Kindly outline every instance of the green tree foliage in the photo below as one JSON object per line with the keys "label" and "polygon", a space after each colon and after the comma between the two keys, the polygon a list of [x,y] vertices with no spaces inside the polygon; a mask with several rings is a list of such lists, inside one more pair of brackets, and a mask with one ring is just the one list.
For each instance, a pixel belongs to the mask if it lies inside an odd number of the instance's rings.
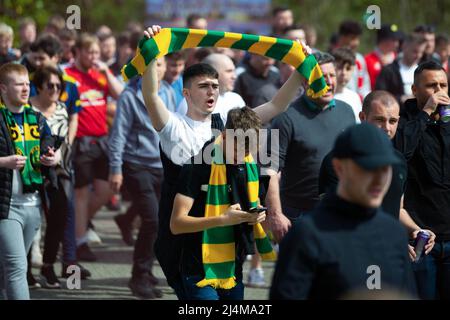
{"label": "green tree foliage", "polygon": [[12,26],[14,30],[18,30],[18,22],[20,18],[30,16],[37,22],[39,30],[42,30],[51,16],[56,15],[60,15],[66,19],[69,15],[66,12],[69,5],[79,5],[81,13],[81,31],[93,32],[100,25],[105,24],[109,26],[115,31],[119,32],[124,29],[131,20],[143,23],[145,16],[145,0],[60,0],[0,0],[0,21],[4,22]]}
{"label": "green tree foliage", "polygon": [[[379,6],[381,10],[381,22],[396,24],[401,31],[408,33],[418,24],[427,24],[436,25],[438,33],[445,33],[450,34],[450,0],[365,0],[344,0],[340,1],[334,0],[272,0],[274,6],[280,5],[290,7],[294,11],[295,19],[300,23],[307,23],[313,25],[318,30],[318,47],[324,49],[328,48],[328,42],[331,35],[338,30],[339,23],[346,19],[352,19],[364,23],[363,18],[366,12],[367,7],[374,4]],[[367,52],[372,49],[375,42],[376,30],[368,30],[363,23],[364,28],[361,46],[361,52]]]}

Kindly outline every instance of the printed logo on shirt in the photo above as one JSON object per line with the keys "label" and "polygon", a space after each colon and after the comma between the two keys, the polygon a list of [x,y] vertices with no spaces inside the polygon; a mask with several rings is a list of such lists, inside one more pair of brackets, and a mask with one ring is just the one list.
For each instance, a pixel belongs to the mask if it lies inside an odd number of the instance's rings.
{"label": "printed logo on shirt", "polygon": [[93,89],[91,89],[81,94],[80,98],[82,107],[93,106],[97,106],[104,105],[106,101],[105,100],[105,96],[103,92]]}

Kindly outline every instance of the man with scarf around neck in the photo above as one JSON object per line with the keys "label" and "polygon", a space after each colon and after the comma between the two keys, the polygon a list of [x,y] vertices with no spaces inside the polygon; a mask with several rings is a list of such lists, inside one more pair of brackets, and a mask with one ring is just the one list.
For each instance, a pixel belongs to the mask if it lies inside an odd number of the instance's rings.
{"label": "man with scarf around neck", "polygon": [[9,63],[4,65],[0,69],[0,91],[1,95],[0,108],[0,268],[0,298],[25,300],[29,298],[29,291],[26,277],[27,267],[27,260],[26,256],[35,234],[41,224],[41,201],[39,193],[42,188],[43,178],[41,171],[41,166],[54,166],[60,161],[61,155],[51,147],[51,132],[43,117],[32,109],[28,102],[30,90],[30,84],[27,70],[23,65]]}
{"label": "man with scarf around neck", "polygon": [[244,287],[242,281],[242,265],[247,254],[254,253],[254,242],[263,259],[274,260],[276,256],[264,231],[259,223],[265,221],[265,211],[258,213],[248,213],[249,209],[259,206],[259,175],[257,166],[252,156],[257,149],[250,139],[244,138],[250,130],[257,134],[262,123],[255,112],[248,107],[229,111],[225,129],[212,144],[208,144],[201,150],[203,159],[200,163],[194,159],[183,166],[180,176],[170,222],[170,227],[173,234],[182,236],[182,255],[180,261],[181,281],[176,287],[176,293],[179,299],[194,300],[242,300],[244,296]]}
{"label": "man with scarf around neck", "polygon": [[416,293],[415,284],[408,253],[406,232],[396,219],[384,212],[380,207],[391,182],[393,165],[400,162],[388,137],[378,128],[369,123],[365,123],[348,128],[338,136],[333,149],[333,166],[339,180],[336,192],[329,192],[316,208],[302,216],[294,225],[282,241],[270,293],[270,299],[338,299],[355,292],[372,297],[381,297],[394,291],[413,297]]}

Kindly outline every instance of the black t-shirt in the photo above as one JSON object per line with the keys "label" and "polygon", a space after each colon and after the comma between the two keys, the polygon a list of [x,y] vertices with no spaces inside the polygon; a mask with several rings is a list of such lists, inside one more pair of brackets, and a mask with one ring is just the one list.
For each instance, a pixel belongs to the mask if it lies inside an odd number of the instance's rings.
{"label": "black t-shirt", "polygon": [[[204,217],[207,191],[211,170],[211,165],[207,164],[193,164],[193,161],[183,165],[178,182],[177,188],[177,192],[195,200],[188,216],[197,217]],[[197,232],[183,234],[182,247],[182,263],[181,270],[184,275],[195,275],[204,274],[202,260],[202,238],[203,232]],[[252,240],[252,235],[247,234],[252,231],[252,227],[245,224],[235,225],[236,261],[236,277],[242,280],[242,265],[246,254],[253,249],[253,244],[249,249],[248,242]],[[235,166],[231,166],[227,165],[227,182],[230,183],[230,174],[237,175],[235,186],[238,186],[237,190],[230,185],[229,191],[230,201],[234,203],[239,203],[244,211],[249,209],[245,199],[245,195],[247,175],[245,169],[245,165]]]}
{"label": "black t-shirt", "polygon": [[[397,219],[399,218],[399,214],[401,198],[405,192],[407,175],[408,170],[406,161],[403,155],[397,150],[395,151],[398,157],[402,159],[401,163],[392,166],[392,179],[391,184],[383,200],[382,205],[383,210]],[[338,179],[334,171],[332,164],[332,153],[330,152],[325,157],[320,168],[319,181],[319,195],[332,191],[334,192],[338,183]]]}

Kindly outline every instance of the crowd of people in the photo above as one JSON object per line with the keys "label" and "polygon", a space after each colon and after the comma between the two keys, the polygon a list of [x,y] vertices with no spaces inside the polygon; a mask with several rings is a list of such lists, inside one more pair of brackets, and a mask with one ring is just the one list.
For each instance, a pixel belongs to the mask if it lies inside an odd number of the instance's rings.
{"label": "crowd of people", "polygon": [[[126,30],[117,35],[107,26],[100,26],[95,34],[68,30],[62,17],[54,16],[39,35],[33,18],[23,18],[18,25],[19,47],[13,47],[14,29],[0,22],[0,297],[7,299],[29,299],[29,289],[41,286],[57,289],[62,287],[53,265],[60,259],[63,279],[70,276],[69,266],[78,265],[82,281],[92,275],[80,262],[98,260],[91,243],[101,242],[93,223],[95,215],[103,206],[121,210],[120,198],[129,203],[128,210],[113,217],[125,244],[134,247],[131,275],[128,285],[134,295],[149,299],[164,297],[152,269],[156,259],[179,300],[243,300],[245,286],[267,286],[261,260],[277,260],[270,292],[270,299],[338,299],[356,293],[397,292],[399,298],[450,299],[450,101],[448,89],[450,44],[446,35],[436,35],[433,26],[420,25],[409,32],[401,32],[395,24],[383,25],[377,32],[375,49],[364,56],[358,50],[363,29],[357,21],[344,20],[330,38],[329,48],[317,48],[315,27],[297,23],[290,8],[279,7],[272,10],[272,36],[301,41],[305,55],[315,55],[329,90],[319,98],[308,95],[310,84],[294,67],[264,56],[228,48],[199,48],[177,51],[151,61],[143,75],[124,82],[120,69],[132,59],[141,37],[153,38],[162,30],[158,25],[146,29],[138,23],[130,23]],[[369,266],[381,269],[381,289],[366,287]],[[207,18],[194,14],[187,18],[186,28],[208,29]],[[244,132],[267,130],[273,134],[253,146]],[[273,146],[266,151],[277,164],[261,165],[257,156],[261,144]],[[419,233],[428,233],[428,240],[420,257],[414,246]],[[31,266],[40,266],[40,282],[34,277]],[[243,263],[251,263],[247,280],[243,277]],[[211,162],[197,160],[209,152],[213,155]],[[140,221],[137,238],[132,234],[137,217]],[[41,223],[45,221],[45,236],[41,242]]]}

